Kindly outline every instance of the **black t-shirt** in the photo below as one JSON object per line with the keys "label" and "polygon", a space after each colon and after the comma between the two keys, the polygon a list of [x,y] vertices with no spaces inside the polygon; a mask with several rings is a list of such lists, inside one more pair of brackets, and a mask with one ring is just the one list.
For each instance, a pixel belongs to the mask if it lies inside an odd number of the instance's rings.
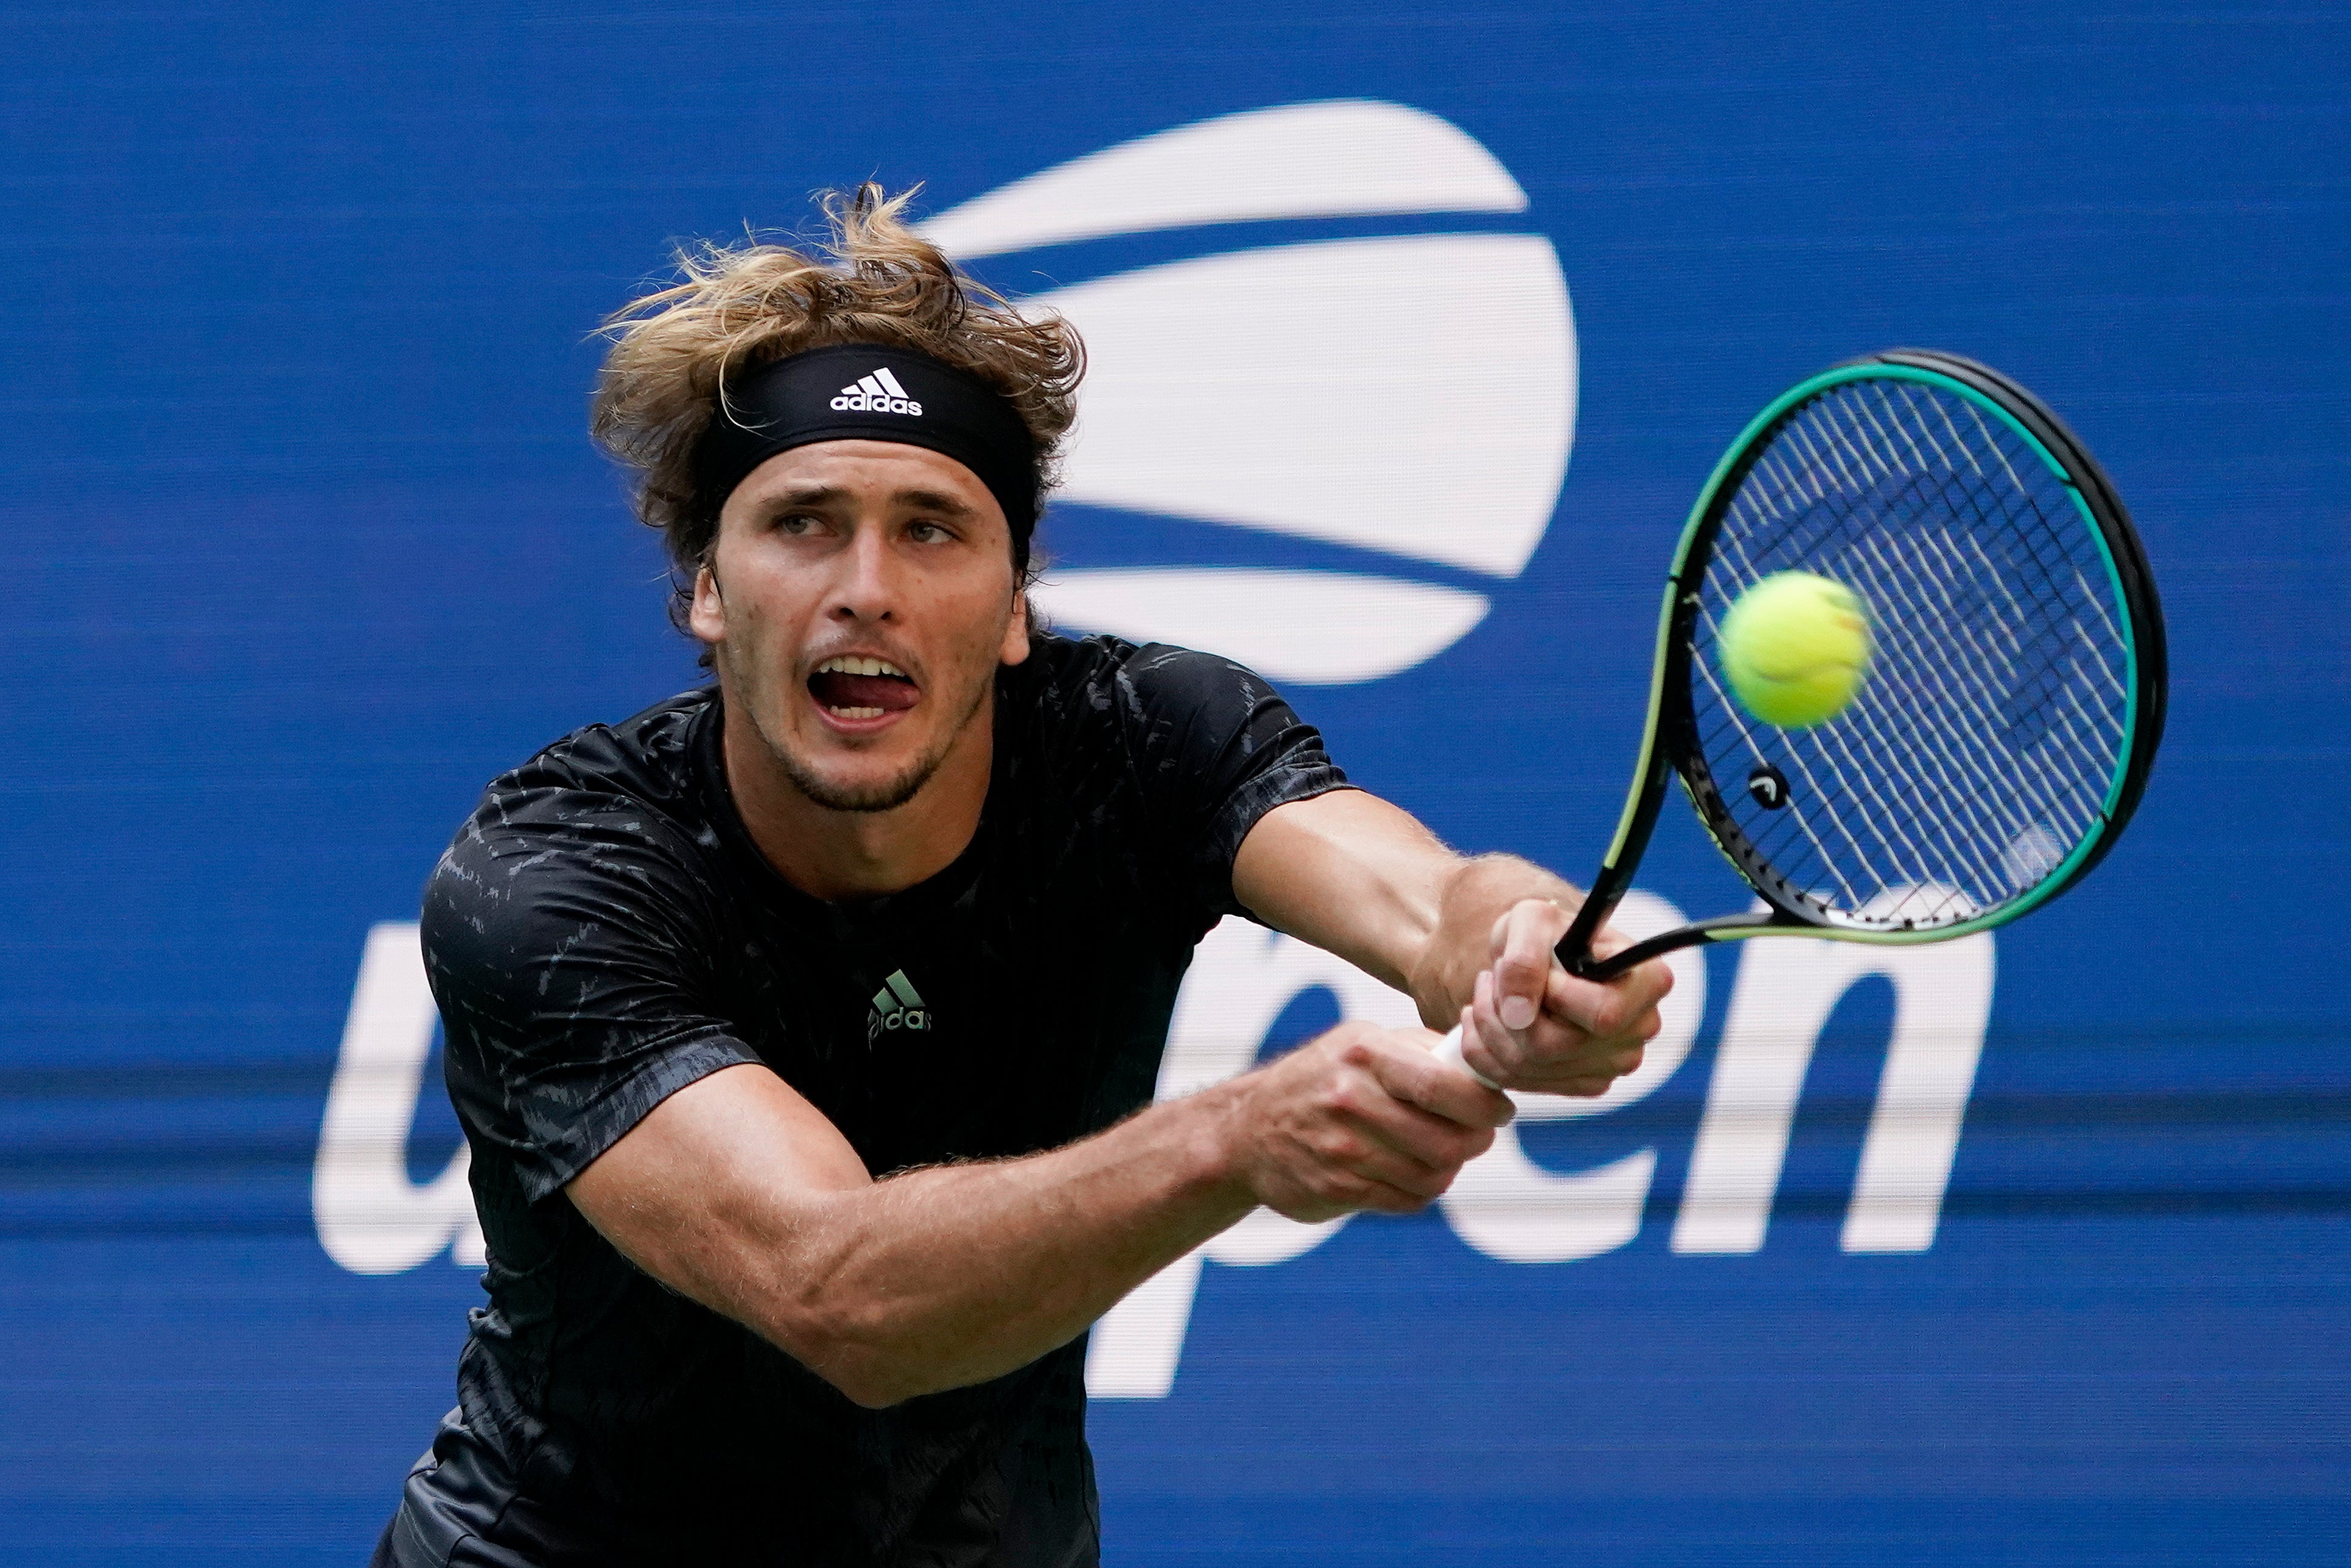
{"label": "black t-shirt", "polygon": [[864,903],[822,904],[785,883],[749,841],[724,781],[721,704],[711,689],[683,695],[618,726],[582,728],[494,782],[429,882],[423,917],[426,966],[446,1024],[448,1083],[473,1152],[472,1182],[491,1258],[459,1373],[460,1403],[395,1522],[410,1562],[467,1532],[538,1562],[978,1564],[1092,1563],[1098,1553],[1093,1477],[1083,1437],[1082,1338],[1000,1379],[872,1412],[856,1406],[780,1350],[643,1274],[587,1223],[560,1190],[670,1092],[726,1066],[764,1062],[834,1122],[875,1176],[946,1159],[1029,1155],[1098,1130],[1149,1101],[1176,994],[1197,939],[1235,904],[1229,873],[1240,840],[1270,808],[1345,786],[1314,732],[1259,677],[1224,660],[1169,647],[1039,637],[1031,659],[999,674],[994,771],[979,831],[955,863],[919,886]]}

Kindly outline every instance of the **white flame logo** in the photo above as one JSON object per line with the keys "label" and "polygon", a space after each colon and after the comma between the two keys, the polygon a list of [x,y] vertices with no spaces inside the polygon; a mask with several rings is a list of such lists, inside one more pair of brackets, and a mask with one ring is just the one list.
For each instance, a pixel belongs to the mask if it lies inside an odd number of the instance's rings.
{"label": "white flame logo", "polygon": [[[1143,268],[1031,297],[1065,315],[1085,337],[1092,361],[1061,498],[1353,547],[1385,555],[1396,574],[1198,566],[1070,570],[1040,584],[1040,603],[1061,624],[1217,651],[1291,684],[1349,684],[1393,674],[1434,656],[1476,627],[1491,607],[1485,592],[1405,575],[1419,561],[1505,581],[1521,571],[1551,521],[1571,448],[1576,398],[1575,344],[1566,286],[1552,246],[1540,234],[1404,235],[1270,246]],[[1006,185],[932,219],[924,231],[952,256],[966,260],[1074,240],[1256,219],[1526,211],[1527,195],[1489,152],[1449,122],[1400,104],[1346,100],[1270,108],[1184,126],[1099,152]]]}

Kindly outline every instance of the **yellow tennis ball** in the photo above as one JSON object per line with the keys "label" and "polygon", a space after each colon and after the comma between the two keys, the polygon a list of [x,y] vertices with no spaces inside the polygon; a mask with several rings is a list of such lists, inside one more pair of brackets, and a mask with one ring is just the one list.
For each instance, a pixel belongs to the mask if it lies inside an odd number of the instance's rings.
{"label": "yellow tennis ball", "polygon": [[1717,642],[1720,665],[1743,707],[1762,722],[1784,728],[1805,728],[1823,723],[1846,708],[1866,677],[1872,645],[1867,618],[1859,597],[1842,584],[1812,573],[1790,570],[1768,576],[1742,593],[1723,620]]}

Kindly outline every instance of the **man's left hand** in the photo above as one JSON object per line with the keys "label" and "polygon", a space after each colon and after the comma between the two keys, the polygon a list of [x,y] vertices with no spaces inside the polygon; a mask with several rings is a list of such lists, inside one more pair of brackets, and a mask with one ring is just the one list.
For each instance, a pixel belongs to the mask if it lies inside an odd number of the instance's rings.
{"label": "man's left hand", "polygon": [[[1590,1097],[1603,1093],[1614,1080],[1639,1066],[1643,1047],[1659,1030],[1658,1004],[1672,988],[1673,976],[1663,959],[1641,964],[1605,984],[1576,979],[1557,962],[1552,951],[1582,904],[1582,894],[1552,873],[1515,856],[1490,855],[1458,863],[1440,896],[1437,925],[1415,965],[1410,982],[1425,1023],[1437,1030],[1462,1025],[1464,1060],[1491,1082],[1511,1089]],[[1603,957],[1632,945],[1625,935],[1604,926],[1593,945]]]}
{"label": "man's left hand", "polygon": [[[1490,944],[1491,964],[1476,977],[1473,1001],[1462,1009],[1464,1060],[1490,1081],[1510,1089],[1587,1097],[1602,1094],[1616,1079],[1638,1068],[1646,1044],[1660,1029],[1658,1005],[1672,988],[1674,976],[1662,958],[1641,963],[1606,983],[1578,979],[1556,961],[1553,950],[1571,923],[1572,913],[1555,901],[1529,899],[1515,904],[1493,924]],[[1632,945],[1623,934],[1604,926],[1593,943],[1595,955],[1604,957]]]}

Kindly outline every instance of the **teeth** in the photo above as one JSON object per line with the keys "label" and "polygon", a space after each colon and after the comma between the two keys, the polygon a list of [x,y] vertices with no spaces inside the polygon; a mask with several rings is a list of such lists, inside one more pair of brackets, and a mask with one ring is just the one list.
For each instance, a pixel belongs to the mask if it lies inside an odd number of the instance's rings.
{"label": "teeth", "polygon": [[834,707],[828,710],[841,717],[855,720],[862,720],[881,716],[884,710],[877,706],[857,706],[853,707]]}
{"label": "teeth", "polygon": [[886,661],[876,658],[853,656],[836,656],[821,663],[818,673],[839,673],[860,675],[885,675],[907,678],[902,670]]}

